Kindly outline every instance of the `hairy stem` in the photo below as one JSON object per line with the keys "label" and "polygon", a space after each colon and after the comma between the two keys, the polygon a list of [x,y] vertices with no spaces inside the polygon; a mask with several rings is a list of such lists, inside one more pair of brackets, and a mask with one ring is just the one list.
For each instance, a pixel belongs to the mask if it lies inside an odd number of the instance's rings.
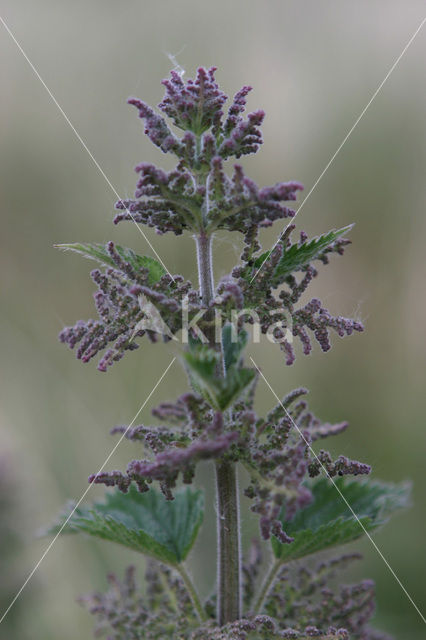
{"label": "hairy stem", "polygon": [[263,581],[261,589],[257,598],[253,609],[255,614],[260,614],[262,610],[265,600],[269,593],[274,583],[278,573],[282,565],[281,561],[275,560],[269,569]]}
{"label": "hairy stem", "polygon": [[192,581],[183,564],[178,564],[176,568],[182,579],[189,594],[193,604],[198,617],[201,622],[205,621],[207,617],[202,605],[196,589]]}
{"label": "hairy stem", "polygon": [[240,533],[238,487],[236,465],[227,461],[216,463],[216,469],[218,550],[218,621],[220,625],[239,619],[241,615],[240,559]]}
{"label": "hairy stem", "polygon": [[[241,577],[239,503],[236,464],[222,461],[216,464],[217,518],[218,559],[217,566],[217,619],[220,626],[238,619],[241,615]],[[214,288],[212,266],[211,243],[211,235],[202,232],[196,238],[200,293],[204,305],[209,305],[213,297]],[[212,346],[217,347],[215,343],[215,329],[213,325],[208,338]]]}
{"label": "hairy stem", "polygon": [[212,236],[202,231],[196,238],[197,250],[198,275],[199,279],[200,294],[204,305],[208,306],[212,300],[214,288],[212,264]]}

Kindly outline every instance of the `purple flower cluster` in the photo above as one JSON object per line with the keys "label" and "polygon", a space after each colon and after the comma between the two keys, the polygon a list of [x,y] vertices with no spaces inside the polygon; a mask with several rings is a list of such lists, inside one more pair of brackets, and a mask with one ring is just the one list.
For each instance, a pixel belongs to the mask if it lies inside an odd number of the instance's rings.
{"label": "purple flower cluster", "polygon": [[[266,600],[265,608],[266,614],[254,615],[249,612],[240,620],[218,628],[213,620],[202,624],[195,618],[190,599],[181,578],[165,566],[152,562],[148,563],[145,577],[147,585],[146,595],[142,597],[135,579],[135,570],[132,566],[126,570],[124,580],[120,581],[113,575],[108,576],[109,590],[104,594],[99,592],[80,598],[80,602],[96,617],[95,635],[108,635],[109,640],[141,640],[145,638],[159,640],[168,637],[178,637],[184,640],[243,640],[258,639],[329,640],[391,640],[389,636],[370,628],[369,623],[375,611],[374,598],[374,584],[367,579],[358,584],[331,589],[334,578],[353,561],[362,557],[358,554],[347,554],[326,561],[302,563],[295,566],[283,566]],[[259,546],[256,542],[252,547],[249,573],[254,571],[256,578],[261,560]],[[206,614],[211,611],[206,603]]]}
{"label": "purple flower cluster", "polygon": [[[248,640],[256,638],[266,640],[278,638],[300,640],[308,640],[313,637],[319,640],[349,640],[347,630],[330,627],[322,633],[316,626],[309,625],[304,628],[283,628],[282,624],[268,615],[259,615],[247,617],[223,627],[217,627],[213,621],[201,625],[195,618],[190,600],[182,580],[165,566],[149,562],[145,575],[147,586],[146,596],[142,598],[135,577],[135,567],[128,567],[122,582],[112,574],[108,576],[109,590],[105,593],[97,592],[80,598],[79,602],[89,610],[96,619],[95,634],[101,636],[108,634],[108,640],[143,640],[162,640],[166,638],[179,638],[183,640]],[[374,636],[363,636],[361,640],[373,640]]]}
{"label": "purple flower cluster", "polygon": [[331,626],[326,632],[321,632],[317,627],[309,626],[302,630],[298,630],[291,628],[282,629],[271,617],[264,615],[258,615],[250,618],[244,618],[235,622],[227,624],[223,627],[214,627],[213,623],[208,625],[204,625],[192,634],[191,640],[269,640],[276,639],[309,640],[312,638],[319,640],[349,640],[350,636],[345,629],[337,629]]}
{"label": "purple flower cluster", "polygon": [[166,499],[174,499],[170,489],[175,487],[179,473],[182,474],[184,483],[191,483],[195,472],[195,466],[199,461],[217,458],[222,456],[238,438],[238,432],[217,435],[215,438],[199,438],[183,449],[170,449],[158,454],[154,461],[144,460],[134,460],[128,464],[127,475],[140,486],[145,481],[159,480]]}
{"label": "purple flower cluster", "polygon": [[124,212],[116,215],[114,219],[115,225],[124,220],[129,220],[155,228],[159,234],[172,231],[179,236],[186,229],[196,228],[200,220],[200,211],[204,196],[205,189],[196,186],[191,173],[187,171],[180,165],[175,169],[168,173],[148,163],[142,163],[134,169],[140,174],[135,195],[138,200],[121,200],[117,202],[116,208]]}
{"label": "purple flower cluster", "polygon": [[214,78],[216,68],[199,68],[195,79],[185,83],[176,71],[171,71],[171,78],[163,82],[166,89],[165,97],[158,107],[185,133],[181,139],[174,135],[164,119],[145,103],[135,98],[128,101],[139,110],[139,115],[145,122],[145,132],[152,142],[164,152],[170,152],[178,157],[178,165],[169,173],[145,163],[138,165],[135,170],[141,174],[134,200],[120,200],[116,206],[122,213],[117,214],[114,221],[131,220],[152,226],[160,233],[171,231],[178,235],[186,229],[194,231],[211,231],[222,228],[247,234],[263,226],[270,226],[273,220],[292,216],[295,212],[280,203],[296,199],[296,192],[303,188],[298,182],[279,183],[270,187],[260,188],[245,175],[240,165],[235,165],[232,179],[224,173],[223,160],[257,152],[262,142],[260,127],[265,113],[260,110],[244,116],[247,95],[252,87],[245,86],[236,94],[225,118],[223,108],[227,97],[219,88]]}
{"label": "purple flower cluster", "polygon": [[280,620],[283,611],[286,612],[286,623],[293,625],[298,629],[306,625],[322,629],[331,626],[346,629],[347,637],[356,640],[391,640],[389,636],[376,631],[369,627],[369,623],[375,612],[374,598],[375,594],[374,583],[370,580],[364,580],[358,584],[332,589],[333,579],[352,562],[361,558],[360,554],[348,554],[325,561],[306,563],[295,567],[283,566],[266,601],[265,610],[270,616]]}
{"label": "purple flower cluster", "polygon": [[97,592],[80,598],[79,602],[89,610],[96,619],[95,633],[96,637],[108,634],[108,640],[141,640],[145,638],[152,640],[162,640],[166,638],[190,638],[190,630],[197,625],[191,602],[182,580],[163,565],[148,563],[145,576],[147,585],[146,597],[142,597],[135,576],[135,568],[131,566],[127,568],[122,582],[114,574],[108,575],[109,590],[105,593]]}
{"label": "purple flower cluster", "polygon": [[240,426],[240,442],[238,460],[243,463],[250,476],[250,484],[245,490],[245,495],[253,500],[252,511],[259,514],[261,534],[264,539],[268,539],[272,534],[285,544],[294,541],[283,529],[278,516],[285,505],[286,521],[291,520],[297,511],[308,505],[312,499],[312,495],[305,483],[307,477],[317,475],[325,469],[328,475],[367,474],[371,472],[371,466],[340,456],[334,463],[328,452],[321,452],[318,461],[310,446],[315,440],[340,433],[348,426],[346,422],[334,424],[323,423],[310,412],[305,401],[300,399],[307,391],[302,388],[293,391],[263,419],[258,418],[244,406],[240,412],[234,412],[232,423]]}
{"label": "purple flower cluster", "polygon": [[371,466],[367,464],[352,460],[342,455],[338,457],[336,461],[333,461],[329,452],[321,450],[315,459],[310,462],[309,467],[309,473],[310,477],[314,477],[320,474],[325,469],[329,477],[348,475],[365,475],[371,473]]}
{"label": "purple flower cluster", "polygon": [[[115,207],[124,212],[115,215],[114,224],[124,220],[142,223],[155,228],[160,233],[172,231],[179,236],[185,229],[200,231],[204,224],[210,233],[219,228],[243,233],[247,236],[255,229],[271,226],[273,221],[294,216],[294,211],[280,203],[296,199],[296,192],[303,187],[297,182],[279,183],[273,186],[260,188],[244,174],[243,168],[239,164],[234,165],[233,175],[229,178],[223,170],[223,162],[221,156],[213,156],[202,185],[195,180],[192,172],[187,170],[182,162],[172,171],[168,173],[148,163],[142,163],[136,167],[136,171],[141,175],[135,195],[137,199],[119,200]],[[205,220],[201,215],[201,211],[206,211]]]}
{"label": "purple flower cluster", "polygon": [[209,208],[209,225],[211,230],[218,228],[242,232],[246,237],[254,229],[271,226],[273,221],[294,216],[294,211],[283,205],[282,202],[294,201],[298,190],[303,188],[299,182],[282,182],[269,187],[259,188],[252,180],[247,177],[239,164],[234,165],[233,173],[231,179],[227,176],[223,168],[223,163],[221,157],[215,157],[212,162],[212,168],[208,177],[209,199],[212,203]]}
{"label": "purple flower cluster", "polygon": [[229,416],[213,411],[204,399],[191,393],[184,394],[174,403],[164,403],[152,412],[155,416],[176,426],[149,427],[142,425],[128,429],[124,426],[114,427],[112,433],[124,433],[129,440],[144,443],[154,457],[132,460],[128,465],[126,472],[114,471],[91,475],[88,482],[116,486],[125,493],[133,481],[141,492],[149,490],[151,482],[157,480],[166,498],[173,499],[173,491],[180,475],[184,483],[192,483],[198,461],[212,459],[225,459],[243,464],[250,476],[250,483],[245,490],[245,495],[253,501],[252,511],[260,516],[260,528],[263,539],[269,539],[272,534],[285,544],[294,540],[286,534],[279,519],[280,511],[285,505],[286,521],[291,520],[297,511],[308,505],[313,498],[305,479],[318,475],[325,469],[327,476],[368,474],[372,470],[369,465],[340,456],[335,462],[327,451],[321,451],[316,458],[309,445],[316,440],[340,433],[348,426],[346,422],[334,424],[323,423],[310,412],[303,397],[308,391],[301,388],[293,391],[263,419],[258,417],[253,410],[253,391],[233,408]]}
{"label": "purple flower cluster", "polygon": [[165,95],[159,107],[166,115],[172,119],[175,125],[181,129],[201,133],[211,128],[218,131],[223,113],[222,108],[228,97],[221,91],[215,80],[215,66],[209,69],[199,68],[195,80],[190,79],[185,85],[180,74],[176,70],[171,71],[171,78],[162,81],[166,89]]}
{"label": "purple flower cluster", "polygon": [[181,473],[184,483],[191,483],[194,477],[196,464],[203,460],[220,458],[239,440],[240,434],[235,430],[224,430],[222,413],[213,413],[203,399],[188,393],[180,397],[175,405],[170,404],[162,405],[153,411],[154,415],[174,419],[178,424],[178,429],[170,429],[166,427],[146,427],[141,425],[128,430],[123,426],[113,428],[113,433],[125,433],[127,438],[133,441],[142,441],[154,455],[153,459],[134,460],[129,463],[125,474],[115,471],[91,475],[88,482],[110,486],[116,486],[125,493],[133,481],[141,492],[148,490],[153,480],[158,481],[166,499],[173,499],[172,491]]}
{"label": "purple flower cluster", "polygon": [[[238,287],[245,309],[255,309],[259,319],[261,332],[265,334],[272,332],[286,356],[286,365],[292,365],[296,357],[291,337],[297,337],[301,342],[304,354],[308,355],[312,349],[311,337],[307,331],[311,331],[323,351],[328,351],[331,347],[329,333],[332,329],[340,337],[349,336],[355,331],[360,332],[364,330],[361,322],[341,316],[334,316],[324,307],[319,299],[313,298],[301,307],[295,307],[311,282],[319,274],[313,263],[315,259],[327,265],[331,253],[342,255],[344,248],[349,242],[346,238],[340,238],[332,242],[312,259],[309,259],[301,264],[292,264],[287,271],[282,266],[282,258],[293,248],[302,246],[308,238],[302,231],[299,242],[293,243],[290,238],[295,225],[291,225],[282,239],[263,262],[260,270],[255,265],[253,254],[260,248],[257,242],[256,234],[249,234],[248,243],[242,255],[242,265],[233,269],[234,287]],[[253,323],[252,319],[249,315],[247,321]],[[297,272],[303,274],[297,278]]]}
{"label": "purple flower cluster", "polygon": [[[176,275],[173,281],[169,275],[164,275],[156,284],[149,284],[149,270],[143,267],[137,269],[129,262],[123,259],[115,249],[114,243],[110,242],[107,246],[108,252],[116,265],[116,269],[109,267],[103,272],[99,269],[92,270],[91,276],[98,288],[94,295],[95,305],[99,315],[99,320],[78,321],[74,326],[64,328],[59,335],[60,341],[66,344],[72,349],[78,344],[77,358],[86,363],[103,350],[107,349],[98,364],[98,369],[103,372],[115,362],[121,359],[126,351],[136,350],[139,346],[136,339],[145,335],[153,342],[158,341],[158,333],[152,330],[140,328],[140,324],[146,316],[148,302],[154,303],[171,332],[174,333],[180,329],[182,324],[181,306],[183,298],[188,296],[189,304],[189,318],[200,310],[199,294],[193,289],[191,283]],[[110,343],[114,343],[112,347],[106,349]],[[171,339],[165,334],[164,340]]]}

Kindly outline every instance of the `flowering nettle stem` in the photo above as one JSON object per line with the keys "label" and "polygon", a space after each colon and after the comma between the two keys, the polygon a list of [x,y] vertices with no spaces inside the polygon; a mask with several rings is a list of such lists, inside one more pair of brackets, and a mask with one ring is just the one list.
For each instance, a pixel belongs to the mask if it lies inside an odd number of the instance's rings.
{"label": "flowering nettle stem", "polygon": [[[106,471],[89,476],[89,482],[118,488],[107,493],[105,502],[75,509],[51,528],[52,534],[79,531],[121,544],[154,559],[159,564],[146,567],[147,593],[139,596],[132,568],[127,571],[123,583],[110,576],[111,589],[105,596],[97,593],[86,601],[98,620],[97,635],[111,632],[111,640],[129,639],[234,640],[286,638],[297,640],[391,640],[367,626],[374,612],[374,585],[369,581],[334,588],[336,570],[345,568],[359,554],[347,554],[325,561],[312,561],[312,555],[352,541],[383,523],[391,512],[407,504],[408,487],[344,478],[370,474],[370,465],[312,447],[318,441],[346,430],[347,422],[324,423],[309,410],[304,387],[292,390],[263,418],[255,413],[256,371],[245,366],[243,353],[248,339],[245,323],[281,346],[288,366],[294,362],[293,336],[299,338],[306,356],[312,351],[312,335],[325,353],[331,348],[330,331],[342,337],[364,329],[359,321],[332,315],[316,297],[299,302],[318,273],[318,264],[327,265],[332,254],[343,254],[351,224],[310,239],[303,230],[296,237],[294,224],[289,224],[272,249],[262,253],[258,233],[276,221],[294,217],[296,212],[287,206],[303,187],[293,180],[259,188],[238,163],[228,172],[223,164],[228,160],[257,152],[262,142],[260,127],[265,113],[259,110],[243,117],[249,85],[238,91],[225,114],[226,96],[216,84],[214,67],[198,69],[196,78],[185,81],[176,69],[164,83],[167,92],[159,108],[183,134],[177,136],[159,113],[136,97],[129,100],[143,118],[147,136],[162,152],[174,154],[178,164],[168,172],[144,161],[135,168],[139,176],[134,200],[118,201],[115,223],[128,220],[155,228],[158,233],[192,233],[197,249],[199,292],[182,276],[168,274],[157,260],[116,244],[76,243],[59,245],[97,261],[101,266],[90,274],[98,289],[94,295],[98,318],[63,328],[59,338],[85,363],[102,352],[98,367],[103,372],[139,345],[141,337],[157,343],[160,334],[167,343],[182,330],[182,343],[190,343],[182,357],[193,392],[181,395],[175,403],[163,402],[152,412],[161,425],[117,426],[111,431],[143,445],[143,458],[130,461],[125,471]],[[195,541],[204,513],[204,492],[177,488],[177,483],[192,484],[198,462],[215,460],[217,503],[217,592],[204,604],[183,564]],[[260,586],[262,559],[258,542],[242,566],[237,463],[245,467],[250,480],[243,488],[275,560]],[[214,286],[211,239],[216,230],[243,233],[245,245],[238,264]]]}
{"label": "flowering nettle stem", "polygon": [[[221,462],[216,464],[217,518],[217,533],[218,547],[217,570],[217,618],[220,625],[239,619],[241,615],[241,578],[240,555],[240,527],[238,489],[236,464],[228,462]],[[202,233],[196,237],[197,247],[197,255],[200,290],[203,305],[209,305],[212,300],[214,288],[211,250],[212,240],[210,235]],[[214,347],[214,326],[208,337]]]}

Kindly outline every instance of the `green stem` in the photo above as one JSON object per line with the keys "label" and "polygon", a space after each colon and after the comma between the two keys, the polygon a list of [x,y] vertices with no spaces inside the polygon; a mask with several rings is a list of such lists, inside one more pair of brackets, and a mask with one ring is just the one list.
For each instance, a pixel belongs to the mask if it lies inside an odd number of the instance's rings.
{"label": "green stem", "polygon": [[213,298],[214,287],[212,263],[212,236],[202,231],[196,238],[197,250],[197,258],[200,293],[202,301],[205,306],[209,305]]}
{"label": "green stem", "polygon": [[279,559],[274,561],[265,577],[259,594],[256,600],[254,607],[254,612],[256,615],[261,613],[265,600],[268,595],[271,588],[277,576],[278,572],[282,565],[282,563]]}
{"label": "green stem", "polygon": [[207,616],[204,610],[200,600],[199,596],[193,583],[184,565],[180,564],[176,565],[176,569],[180,575],[191,598],[195,610],[200,621],[203,622],[207,620]]}
{"label": "green stem", "polygon": [[217,578],[218,588],[218,621],[220,626],[241,618],[240,533],[239,508],[237,475],[235,464],[225,461],[216,463],[217,513],[218,559],[218,574]]}
{"label": "green stem", "polygon": [[[217,518],[218,560],[217,565],[217,619],[219,626],[241,618],[241,575],[239,503],[236,464],[225,461],[217,461],[216,466]],[[214,293],[211,246],[212,240],[211,235],[203,231],[196,237],[198,268],[200,292],[203,304],[207,306],[211,303]],[[218,348],[215,342],[215,328],[213,323],[208,338],[212,347]]]}

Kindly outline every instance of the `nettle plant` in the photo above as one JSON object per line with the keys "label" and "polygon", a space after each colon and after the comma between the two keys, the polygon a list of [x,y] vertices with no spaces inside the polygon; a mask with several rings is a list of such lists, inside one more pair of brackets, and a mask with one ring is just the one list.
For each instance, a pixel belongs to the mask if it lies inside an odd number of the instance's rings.
{"label": "nettle plant", "polygon": [[[236,163],[227,174],[225,161],[257,152],[262,142],[260,127],[264,117],[263,110],[243,115],[250,87],[245,86],[236,94],[225,115],[226,97],[215,81],[215,69],[198,69],[196,78],[185,83],[177,70],[164,82],[165,97],[158,107],[174,124],[171,128],[160,114],[138,99],[131,99],[145,125],[145,134],[161,151],[177,156],[177,167],[168,173],[146,162],[135,167],[139,177],[134,200],[118,201],[115,222],[130,221],[154,227],[159,234],[191,232],[196,242],[199,283],[197,288],[181,276],[168,274],[160,262],[113,243],[59,245],[98,261],[101,265],[90,274],[98,288],[94,296],[99,318],[64,328],[59,337],[84,363],[101,353],[98,370],[105,371],[128,351],[137,350],[141,337],[156,342],[159,337],[153,314],[168,328],[162,337],[166,343],[182,334],[182,361],[192,389],[173,402],[164,402],[152,411],[159,425],[117,426],[111,431],[136,443],[138,457],[123,471],[108,471],[90,476],[89,482],[108,486],[104,502],[68,508],[50,531],[81,532],[124,545],[148,557],[145,592],[138,591],[134,568],[127,569],[123,582],[110,575],[110,591],[81,598],[96,617],[96,633],[115,640],[179,638],[196,640],[298,638],[379,640],[389,637],[368,626],[374,611],[374,584],[369,580],[340,587],[335,575],[360,556],[352,552],[331,558],[324,554],[329,548],[344,545],[381,525],[392,511],[407,504],[407,487],[351,478],[370,474],[370,465],[315,448],[316,441],[342,433],[348,423],[323,423],[309,409],[303,387],[291,391],[263,418],[254,411],[255,388],[261,371],[243,364],[248,324],[281,346],[288,366],[295,360],[294,337],[299,339],[304,353],[309,355],[313,336],[324,352],[330,349],[330,331],[342,336],[364,329],[359,322],[331,314],[316,297],[304,304],[299,301],[317,273],[318,265],[327,265],[332,254],[343,254],[350,226],[311,239],[302,231],[296,239],[290,222],[272,250],[261,253],[259,230],[296,214],[283,203],[294,200],[302,186],[296,181],[259,188]],[[207,602],[202,601],[185,564],[203,521],[204,492],[190,487],[199,462],[213,461],[216,480],[216,503],[206,507],[217,514],[217,582]],[[213,277],[212,237],[220,229],[243,234],[244,247],[239,264],[215,285]],[[260,539],[242,550],[237,467],[245,469],[242,493],[259,519]],[[269,544],[269,568],[262,559]]]}

